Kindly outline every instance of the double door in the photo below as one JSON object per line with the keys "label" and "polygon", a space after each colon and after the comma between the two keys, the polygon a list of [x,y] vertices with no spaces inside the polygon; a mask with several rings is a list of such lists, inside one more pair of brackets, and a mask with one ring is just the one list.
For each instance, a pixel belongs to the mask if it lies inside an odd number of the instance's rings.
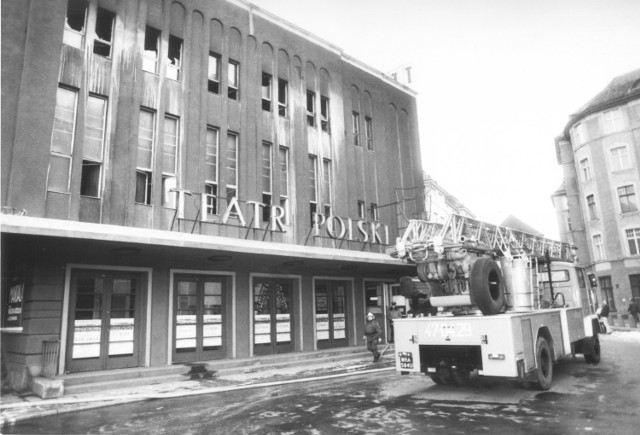
{"label": "double door", "polygon": [[174,285],[173,362],[187,362],[217,359],[226,357],[226,344],[225,329],[226,315],[225,278],[221,277],[202,275],[185,275],[175,275]]}
{"label": "double door", "polygon": [[291,279],[254,278],[253,283],[254,329],[254,341],[253,345],[254,355],[261,355],[292,352],[294,348],[293,341],[293,287]]}
{"label": "double door", "polygon": [[137,272],[90,270],[74,270],[71,276],[69,312],[68,341],[66,356],[66,371],[74,372],[115,369],[139,366],[142,337],[142,302],[145,296],[146,274]]}
{"label": "double door", "polygon": [[323,280],[317,280],[315,286],[315,317],[317,348],[321,349],[348,346],[348,340],[346,311],[346,295],[347,283],[343,281]]}

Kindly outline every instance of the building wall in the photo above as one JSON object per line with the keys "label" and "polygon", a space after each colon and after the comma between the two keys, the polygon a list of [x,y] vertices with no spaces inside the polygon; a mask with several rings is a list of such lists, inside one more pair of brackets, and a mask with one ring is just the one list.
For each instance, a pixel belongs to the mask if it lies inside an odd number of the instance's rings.
{"label": "building wall", "polygon": [[[557,139],[558,162],[563,165],[565,192],[559,192],[555,202],[563,241],[575,242],[579,247],[578,256],[581,263],[590,267],[600,280],[600,300],[607,298],[620,314],[626,314],[628,304],[632,297],[640,294],[632,294],[630,275],[640,274],[640,253],[630,247],[627,232],[640,227],[639,197],[640,181],[640,100],[637,85],[633,88],[633,81],[626,85],[630,89],[626,95],[613,100],[604,100],[573,117],[567,127],[565,135]],[[630,185],[634,194],[628,198],[632,205],[630,209],[623,211],[618,189]],[[611,150],[622,147],[627,151],[622,158],[616,158]],[[594,200],[596,213],[592,213],[588,203],[591,196]],[[607,292],[601,285],[611,279],[611,291]],[[598,247],[593,237],[601,237],[602,247]],[[571,230],[566,224],[567,215],[571,221]],[[602,93],[612,92],[613,84]],[[562,203],[568,206],[564,211]]]}
{"label": "building wall", "polygon": [[[15,389],[27,389],[31,377],[41,375],[43,341],[61,341],[60,372],[71,351],[69,336],[73,273],[80,271],[137,271],[145,277],[141,295],[138,366],[160,366],[171,362],[176,274],[222,274],[227,281],[224,358],[253,356],[254,282],[257,276],[292,279],[293,351],[310,351],[317,347],[315,300],[316,283],[330,278],[347,284],[347,346],[358,346],[365,310],[364,281],[391,283],[410,272],[406,265],[377,264],[363,260],[347,260],[321,248],[384,254],[387,232],[380,230],[381,240],[364,240],[355,223],[361,218],[365,229],[381,223],[388,227],[388,242],[395,240],[400,223],[396,203],[396,190],[422,186],[422,173],[414,93],[314,36],[242,1],[89,0],[81,48],[64,43],[67,1],[27,2],[15,0],[2,3],[2,212],[65,223],[59,234],[45,235],[20,227],[2,235],[2,297],[3,317],[10,285],[22,281],[24,288],[21,328],[2,332],[3,354]],[[278,146],[289,149],[289,220],[281,227],[268,227],[249,201],[262,202],[262,142],[272,143],[272,194],[276,205],[280,194]],[[55,172],[52,144],[60,88],[77,92],[68,190],[47,188]],[[106,98],[101,189],[97,195],[82,195],[83,165],[90,142],[84,135],[93,125],[90,103],[94,97]],[[185,197],[184,207],[162,206],[162,145],[166,137],[162,120],[168,115],[179,118],[177,188],[194,193]],[[136,202],[136,178],[142,109],[155,112],[153,176],[149,205]],[[206,128],[214,127],[219,131],[218,164],[218,214],[203,220],[199,195],[204,191],[206,174]],[[238,133],[238,200],[246,224],[233,215],[225,222],[225,138],[229,132]],[[197,234],[207,240],[206,248],[128,241],[123,229],[138,228],[141,234]],[[310,207],[310,155],[317,156],[318,213],[331,206],[333,234],[328,224],[314,232]],[[102,9],[114,14],[110,56],[93,54],[96,23]],[[160,30],[158,73],[143,71],[146,26]],[[272,242],[306,246],[316,257],[303,261],[266,254]],[[183,39],[179,80],[167,78],[169,36]],[[216,247],[212,236],[255,242],[256,254]],[[208,92],[209,52],[220,54],[219,93]],[[261,83],[263,71],[273,76],[272,112],[262,110]],[[276,110],[278,78],[288,81],[288,115],[281,118]],[[229,98],[228,60],[239,62],[239,99]],[[76,225],[94,232],[94,223],[104,229],[104,238],[85,239],[72,234]],[[307,91],[315,92],[316,126],[307,126]],[[409,218],[424,210],[423,197],[402,204]],[[329,98],[329,130],[321,129],[321,96]],[[340,235],[339,225],[352,219],[354,237]],[[324,183],[323,160],[331,160],[331,183]],[[359,144],[354,139],[354,111],[360,116]],[[360,216],[358,201],[366,204],[366,216]],[[331,189],[330,202],[322,199],[328,185]],[[366,132],[366,118],[371,119],[372,136]]]}

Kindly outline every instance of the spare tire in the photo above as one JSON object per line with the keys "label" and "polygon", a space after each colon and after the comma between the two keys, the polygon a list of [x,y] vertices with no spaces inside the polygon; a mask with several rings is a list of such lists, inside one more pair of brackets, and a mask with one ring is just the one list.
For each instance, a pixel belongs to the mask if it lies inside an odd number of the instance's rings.
{"label": "spare tire", "polygon": [[470,276],[470,290],[472,302],[486,315],[491,315],[500,313],[505,303],[505,299],[504,282],[500,267],[493,259],[484,257],[477,260],[473,265]]}

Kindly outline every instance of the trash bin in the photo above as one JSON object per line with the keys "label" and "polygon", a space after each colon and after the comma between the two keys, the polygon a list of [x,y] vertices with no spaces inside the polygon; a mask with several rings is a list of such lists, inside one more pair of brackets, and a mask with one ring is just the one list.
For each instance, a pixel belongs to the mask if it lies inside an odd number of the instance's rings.
{"label": "trash bin", "polygon": [[53,379],[57,373],[59,353],[60,349],[60,343],[59,339],[54,341],[43,341],[42,362],[42,376]]}

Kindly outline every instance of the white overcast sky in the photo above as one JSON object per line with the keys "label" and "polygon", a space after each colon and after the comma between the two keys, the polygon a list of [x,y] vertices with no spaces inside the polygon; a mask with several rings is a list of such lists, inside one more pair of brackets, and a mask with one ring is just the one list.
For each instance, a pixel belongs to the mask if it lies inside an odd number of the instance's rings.
{"label": "white overcast sky", "polygon": [[599,92],[616,76],[640,68],[640,0],[252,0],[254,4],[336,45],[352,56],[378,70],[387,72],[405,64],[412,64],[418,99],[418,112],[423,168],[481,219],[498,224],[511,213],[549,237],[558,238],[557,224],[550,197],[562,182],[562,171],[556,160],[554,138],[562,132],[571,114]]}

